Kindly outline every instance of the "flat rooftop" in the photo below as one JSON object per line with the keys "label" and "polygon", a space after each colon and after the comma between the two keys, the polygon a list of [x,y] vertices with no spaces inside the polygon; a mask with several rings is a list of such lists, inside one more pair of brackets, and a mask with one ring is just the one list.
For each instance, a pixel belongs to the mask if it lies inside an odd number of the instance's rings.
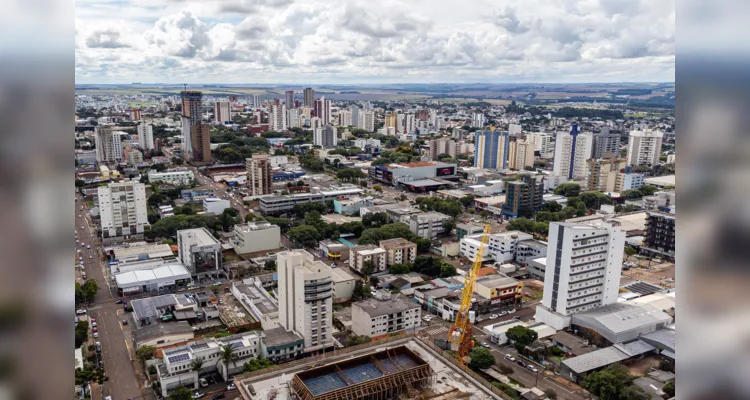
{"label": "flat rooftop", "polygon": [[414,308],[420,308],[419,304],[405,300],[396,300],[392,299],[384,301],[373,299],[353,303],[367,313],[370,317],[374,317],[402,312]]}
{"label": "flat rooftop", "polygon": [[173,257],[174,255],[169,244],[148,244],[143,242],[127,245],[113,246],[104,248],[105,252],[113,251],[116,259],[139,258],[148,258]]}
{"label": "flat rooftop", "polygon": [[259,231],[264,230],[271,229],[278,226],[272,224],[268,222],[247,222],[247,223],[235,225],[234,229],[235,231],[246,232]]}
{"label": "flat rooftop", "polygon": [[203,245],[212,244],[219,244],[219,242],[207,229],[203,228],[196,228],[192,229],[181,230],[177,231],[178,236],[189,237],[193,237]]}

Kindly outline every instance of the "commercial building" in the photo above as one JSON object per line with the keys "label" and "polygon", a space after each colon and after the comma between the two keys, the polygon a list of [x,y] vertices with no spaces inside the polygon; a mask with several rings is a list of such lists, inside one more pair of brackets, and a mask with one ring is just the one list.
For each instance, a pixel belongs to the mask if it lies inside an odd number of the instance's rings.
{"label": "commercial building", "polygon": [[537,175],[523,174],[520,180],[505,182],[505,200],[501,207],[501,212],[504,217],[511,218],[516,218],[522,215],[529,217],[542,209],[543,203],[544,183],[544,179],[543,175]]}
{"label": "commercial building", "polygon": [[449,138],[442,138],[440,139],[436,139],[429,141],[429,156],[431,160],[437,160],[439,155],[443,154],[447,154],[454,159],[456,156],[456,142]]}
{"label": "commercial building", "polygon": [[136,348],[140,348],[144,346],[150,346],[158,349],[193,340],[195,336],[193,329],[187,321],[177,321],[170,323],[159,323],[138,327],[133,333],[133,338],[135,342]]}
{"label": "commercial building", "polygon": [[246,159],[246,165],[248,184],[248,192],[250,196],[257,196],[266,195],[272,193],[272,167],[269,154],[257,153]]}
{"label": "commercial building", "polygon": [[423,161],[407,163],[380,165],[371,167],[369,171],[369,176],[373,179],[378,181],[396,186],[407,186],[419,181],[433,178],[446,179],[453,179],[456,175],[456,164],[451,164],[432,161],[430,162]]}
{"label": "commercial building", "polygon": [[177,231],[179,258],[183,265],[187,267],[193,276],[198,278],[209,277],[218,277],[221,272],[221,243],[205,228],[195,228]]}
{"label": "commercial building", "polygon": [[287,109],[291,109],[295,108],[294,99],[294,90],[287,90],[285,93],[285,105]]}
{"label": "commercial building", "polygon": [[[363,275],[381,272],[385,271],[387,267],[387,257],[386,250],[373,245],[362,245],[360,246],[351,247],[349,251],[350,268]],[[367,270],[368,266],[370,269],[369,273]]]}
{"label": "commercial building", "polygon": [[261,357],[269,360],[275,363],[282,363],[286,361],[292,360],[302,355],[304,347],[304,339],[296,333],[292,331],[288,331],[281,327],[272,329],[261,331],[261,341],[260,343]]}
{"label": "commercial building", "polygon": [[510,144],[514,147],[511,152],[512,158],[510,156],[508,168],[519,170],[525,170],[526,167],[534,167],[534,143],[525,141],[515,141]]}
{"label": "commercial building", "polygon": [[274,250],[280,248],[280,227],[267,222],[247,222],[247,223],[235,225],[234,230],[234,237],[232,241],[232,246],[237,254],[243,254]]}
{"label": "commercial building", "polygon": [[424,238],[431,239],[445,232],[444,223],[452,219],[450,216],[437,212],[427,212],[425,213],[411,215],[408,220],[408,224],[411,231],[418,236]]}
{"label": "commercial building", "polygon": [[375,115],[374,111],[361,111],[359,115],[358,127],[368,132],[375,132]]}
{"label": "commercial building", "polygon": [[233,283],[230,289],[231,293],[240,303],[245,310],[252,315],[255,320],[265,322],[264,319],[274,320],[278,318],[279,314],[279,308],[277,302],[269,292],[264,288],[261,280],[257,276],[242,280],[242,283]]}
{"label": "commercial building", "polygon": [[617,302],[619,283],[623,257],[625,232],[614,223],[602,222],[587,224],[579,224],[563,222],[551,222],[549,230],[545,282],[542,304],[537,307],[536,320],[560,330],[570,325],[570,318],[574,314]]}
{"label": "commercial building", "polygon": [[146,228],[150,226],[147,216],[147,202],[145,194],[145,185],[139,182],[125,181],[126,182],[111,183],[106,186],[97,187],[98,204],[100,217],[101,233],[103,238],[113,238],[143,233]]}
{"label": "commercial building", "polygon": [[132,148],[131,148],[129,152],[126,154],[128,154],[127,158],[129,164],[136,167],[142,164],[143,162],[143,154],[139,150]]}
{"label": "commercial building", "polygon": [[203,199],[202,204],[204,212],[211,213],[218,215],[224,212],[224,210],[231,207],[231,204],[229,200],[222,199],[214,197],[208,197]]}
{"label": "commercial building", "polygon": [[303,91],[303,106],[308,108],[312,108],[315,100],[314,90],[311,88],[305,88]]}
{"label": "commercial building", "polygon": [[519,302],[523,295],[523,283],[506,276],[494,275],[483,279],[477,280],[474,293],[490,300],[491,305],[507,306]]}
{"label": "commercial building", "polygon": [[415,329],[420,326],[421,316],[421,308],[419,304],[403,299],[389,299],[384,301],[373,299],[352,303],[352,332],[357,335],[362,335],[374,338],[379,337],[393,333],[406,331]]}
{"label": "commercial building", "polygon": [[620,143],[620,137],[619,133],[610,133],[609,128],[602,128],[601,131],[593,134],[593,141],[594,139],[592,154],[593,158],[607,158],[607,152],[615,156],[619,155]]}
{"label": "commercial building", "polygon": [[[626,190],[633,190],[640,189],[644,184],[644,174],[641,173],[625,172],[617,175],[616,186],[614,191],[620,193]],[[627,166],[626,169],[627,172]]]}
{"label": "commercial building", "polygon": [[313,139],[313,145],[320,146],[325,149],[330,148],[336,147],[338,141],[337,136],[337,130],[334,126],[330,125],[326,125],[315,129]]}
{"label": "commercial building", "polygon": [[226,101],[219,101],[214,103],[214,121],[220,124],[230,123],[232,122],[231,113],[230,102]]}
{"label": "commercial building", "polygon": [[271,214],[276,215],[286,213],[292,210],[295,205],[304,203],[313,202],[325,204],[326,201],[335,199],[341,196],[346,196],[357,195],[363,193],[363,189],[351,187],[337,190],[327,191],[321,191],[317,193],[304,193],[292,195],[272,196],[260,197],[260,211],[267,215]]}
{"label": "commercial building", "polygon": [[668,211],[676,206],[675,200],[676,200],[676,191],[660,191],[651,196],[645,196],[642,201],[643,207],[647,210],[651,210],[658,209],[662,211]]}
{"label": "commercial building", "polygon": [[153,135],[153,125],[149,124],[142,123],[138,125],[137,130],[139,141],[140,146],[146,151],[155,150],[155,145]]}
{"label": "commercial building", "polygon": [[[520,242],[533,239],[532,235],[518,231],[509,231],[505,232],[493,233],[488,235],[488,243],[482,253],[482,262],[493,261],[499,263],[506,263],[514,260],[516,256],[517,247]],[[476,258],[481,242],[482,234],[464,236],[460,241],[460,254],[472,261]]]}
{"label": "commercial building", "polygon": [[560,132],[556,135],[553,174],[566,177],[570,180],[575,179],[585,179],[586,175],[586,160],[591,158],[593,146],[593,135],[589,133],[585,134],[580,133],[577,124],[573,124],[569,133]]}
{"label": "commercial building", "polygon": [[186,168],[179,168],[158,172],[155,170],[149,170],[147,175],[149,183],[166,183],[172,185],[179,186],[181,185],[190,186],[194,180],[194,175],[192,171]]}
{"label": "commercial building", "polygon": [[627,160],[611,157],[609,158],[593,158],[586,161],[587,167],[586,181],[587,183],[587,190],[591,191],[610,192],[615,192],[618,187],[618,179],[622,172],[627,166]]}
{"label": "commercial building", "polygon": [[638,130],[634,130],[630,132],[628,147],[627,161],[629,165],[658,165],[661,152],[661,147],[664,134],[660,131],[647,129],[642,131]]}
{"label": "commercial building", "polygon": [[669,209],[662,207],[666,211],[651,210],[647,211],[646,229],[642,245],[640,251],[651,256],[657,256],[672,260],[675,258],[676,218],[673,207]]}
{"label": "commercial building", "polygon": [[99,163],[110,164],[120,162],[123,158],[123,150],[122,146],[121,133],[113,131],[113,126],[96,126],[95,129],[94,138],[96,154],[96,161]]}
{"label": "commercial building", "polygon": [[649,304],[641,304],[630,302],[621,302],[611,304],[592,310],[573,315],[571,325],[581,332],[586,331],[596,338],[594,342],[601,346],[626,342],[636,339],[641,335],[651,333],[663,328],[672,323],[673,319],[666,311]]}
{"label": "commercial building", "polygon": [[186,287],[192,283],[191,273],[183,266],[178,264],[170,264],[148,270],[135,270],[127,272],[115,274],[115,282],[118,290],[118,294],[122,296],[128,296],[142,293],[163,291]]}
{"label": "commercial building", "polygon": [[508,168],[508,160],[510,152],[510,138],[508,132],[495,131],[494,128],[486,131],[475,131],[475,145],[474,166],[478,168],[500,169],[504,169]]}
{"label": "commercial building", "polygon": [[379,243],[379,247],[385,250],[386,254],[386,265],[389,266],[396,264],[401,264],[412,263],[415,261],[417,254],[417,245],[411,241],[401,238],[393,238],[395,239],[381,240]]}
{"label": "commercial building", "polygon": [[288,126],[286,109],[286,105],[280,104],[282,105],[272,105],[270,110],[268,119],[270,124],[270,130],[278,132],[283,132],[287,130]]}
{"label": "commercial building", "polygon": [[668,186],[675,187],[676,185],[676,175],[665,175],[663,176],[644,178],[644,184],[652,185],[658,188],[664,188]]}
{"label": "commercial building", "polygon": [[332,312],[333,283],[330,267],[319,261],[315,261],[314,256],[305,251],[287,251],[278,253],[277,260],[279,311],[279,324],[288,331],[294,331],[304,339],[305,352],[313,352],[325,349],[332,344]]}

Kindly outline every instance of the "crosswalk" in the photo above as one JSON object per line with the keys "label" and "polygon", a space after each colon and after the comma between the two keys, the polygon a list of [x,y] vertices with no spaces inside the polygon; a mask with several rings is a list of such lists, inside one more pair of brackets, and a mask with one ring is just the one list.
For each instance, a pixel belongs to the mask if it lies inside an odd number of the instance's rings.
{"label": "crosswalk", "polygon": [[440,325],[436,326],[433,326],[423,329],[423,333],[424,332],[433,337],[446,336],[449,331],[448,327],[444,325]]}

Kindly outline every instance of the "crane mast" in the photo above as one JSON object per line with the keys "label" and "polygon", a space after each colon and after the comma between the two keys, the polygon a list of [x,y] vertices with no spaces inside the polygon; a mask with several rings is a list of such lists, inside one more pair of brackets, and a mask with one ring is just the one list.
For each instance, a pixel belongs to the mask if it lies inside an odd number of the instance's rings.
{"label": "crane mast", "polygon": [[464,280],[464,285],[462,293],[460,308],[456,315],[455,322],[449,332],[449,340],[452,344],[453,351],[457,351],[459,360],[464,365],[466,365],[469,354],[473,346],[472,341],[472,325],[469,318],[470,309],[478,272],[482,265],[482,255],[484,250],[487,245],[490,229],[490,225],[485,225],[480,245],[472,267]]}

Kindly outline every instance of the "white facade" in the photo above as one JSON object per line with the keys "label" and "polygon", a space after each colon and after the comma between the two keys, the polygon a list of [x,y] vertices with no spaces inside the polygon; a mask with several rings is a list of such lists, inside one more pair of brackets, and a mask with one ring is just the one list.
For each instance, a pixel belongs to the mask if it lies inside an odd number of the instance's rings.
{"label": "white facade", "polygon": [[188,268],[193,276],[200,275],[204,276],[209,275],[213,276],[217,274],[221,266],[221,243],[205,228],[195,228],[177,231],[179,258],[183,265]]}
{"label": "white facade", "polygon": [[537,320],[559,329],[559,317],[549,321],[539,319],[541,315],[555,314],[563,317],[613,303],[618,301],[620,277],[625,239],[625,232],[616,225],[604,222],[595,225],[558,222],[550,223],[543,299],[542,306],[546,312],[537,312]]}
{"label": "white facade", "polygon": [[[487,246],[482,254],[482,261],[492,261],[505,263],[514,260],[517,248],[517,244],[521,241],[533,239],[533,236],[519,231],[507,231],[488,235],[488,241]],[[474,235],[463,237],[460,242],[460,250],[461,254],[471,260],[474,260],[476,256],[481,243],[482,234]]]}
{"label": "white facade", "polygon": [[420,304],[404,300],[394,300],[382,301],[373,299],[359,302],[352,304],[352,332],[357,335],[362,335],[370,337],[376,337],[390,334],[390,333],[406,331],[420,326],[421,308]]}
{"label": "white facade", "polygon": [[296,128],[301,127],[301,125],[299,115],[299,109],[288,109],[287,112],[287,124],[289,128]]}
{"label": "white facade", "polygon": [[314,256],[303,250],[278,252],[277,262],[279,305],[279,324],[288,331],[293,331],[300,335],[304,340],[306,351],[315,351],[332,345],[332,312],[333,282],[330,267],[319,261],[315,261]]}
{"label": "white facade", "polygon": [[375,113],[372,111],[361,111],[359,115],[358,127],[368,132],[375,132]]}
{"label": "white facade", "polygon": [[336,147],[337,143],[337,130],[334,126],[327,125],[314,130],[313,145],[320,146],[324,148],[332,148]]}
{"label": "white facade", "polygon": [[508,131],[510,135],[516,136],[521,134],[522,132],[522,126],[518,124],[509,124],[509,126]]}
{"label": "white facade", "polygon": [[485,118],[484,114],[478,113],[474,113],[472,116],[472,124],[471,126],[475,128],[481,128],[483,127],[485,122]]}
{"label": "white facade", "polygon": [[231,207],[230,201],[214,197],[208,197],[202,200],[203,211],[217,215],[221,214],[226,209]]}
{"label": "white facade", "polygon": [[123,153],[122,144],[119,132],[114,132],[111,126],[97,126],[95,129],[95,135],[96,159],[98,163],[117,163],[123,159]]}
{"label": "white facade", "polygon": [[190,118],[183,115],[181,118],[182,144],[182,154],[183,158],[188,159],[192,159],[192,155],[193,151],[192,142],[191,123]]}
{"label": "white facade", "polygon": [[551,134],[542,132],[535,132],[526,134],[527,141],[534,143],[534,150],[540,152],[540,154],[551,153],[554,151],[554,147]]}
{"label": "white facade", "polygon": [[431,239],[444,232],[445,231],[443,224],[452,218],[450,216],[437,212],[429,212],[425,213],[410,216],[408,222],[411,231],[417,235],[423,238]]}
{"label": "white facade", "polygon": [[357,127],[359,126],[360,110],[357,106],[353,105],[349,107],[350,119],[350,124],[344,126],[352,126]]}
{"label": "white facade", "polygon": [[145,185],[138,182],[120,182],[118,183],[110,183],[107,187],[98,187],[98,204],[101,221],[102,234],[103,238],[124,236],[134,234],[142,234],[149,225],[147,215],[147,205],[145,193]]}
{"label": "white facade", "polygon": [[364,274],[365,266],[371,263],[372,267],[372,273],[382,272],[386,270],[387,266],[387,257],[386,250],[372,245],[367,246],[357,246],[351,248],[349,257],[350,263],[350,267],[359,273]]}
{"label": "white facade", "polygon": [[140,144],[143,149],[148,151],[155,149],[153,134],[153,126],[150,124],[142,124],[144,123],[138,125],[137,130]]}
{"label": "white facade", "polygon": [[235,238],[231,241],[236,253],[245,254],[278,249],[281,247],[280,242],[280,230],[279,226],[273,225],[267,222],[250,222],[243,224],[235,225],[234,230]]}
{"label": "white facade", "polygon": [[344,110],[340,110],[338,114],[339,118],[338,123],[339,121],[339,126],[352,126],[352,114],[350,111]]}
{"label": "white facade", "polygon": [[[572,135],[566,132],[561,132],[557,134],[556,140],[554,160],[553,174],[563,176],[572,179],[585,179],[587,171],[586,160],[590,159],[593,151],[593,135],[589,133],[584,134]],[[574,145],[574,137],[575,139],[575,148]]]}
{"label": "white facade", "polygon": [[650,130],[638,131],[635,130],[630,132],[628,148],[628,154],[627,159],[629,165],[657,165],[659,162],[663,137],[663,132]]}
{"label": "white facade", "polygon": [[534,163],[534,144],[529,142],[519,141],[521,142],[516,142],[516,146],[515,159],[512,167],[518,170],[523,170],[527,167],[533,167]]}
{"label": "white facade", "polygon": [[218,101],[220,102],[215,102],[214,107],[214,117],[215,121],[221,124],[232,121],[231,117],[231,113],[230,102],[226,101]]}
{"label": "white facade", "polygon": [[615,191],[621,192],[627,190],[635,190],[641,188],[644,184],[644,175],[641,173],[620,173],[617,179],[617,190]]}
{"label": "white facade", "polygon": [[143,155],[139,150],[135,149],[131,149],[129,153],[128,154],[128,160],[129,164],[136,166],[142,164],[143,162]]}
{"label": "white facade", "polygon": [[188,169],[181,169],[179,170],[169,170],[161,172],[157,172],[154,170],[149,170],[147,177],[148,176],[149,183],[166,183],[177,186],[182,185],[190,185],[194,179],[194,173]]}
{"label": "white facade", "polygon": [[280,104],[282,105],[275,105],[271,106],[271,110],[269,114],[269,122],[271,131],[282,132],[287,130],[288,126],[286,109],[286,105]]}

